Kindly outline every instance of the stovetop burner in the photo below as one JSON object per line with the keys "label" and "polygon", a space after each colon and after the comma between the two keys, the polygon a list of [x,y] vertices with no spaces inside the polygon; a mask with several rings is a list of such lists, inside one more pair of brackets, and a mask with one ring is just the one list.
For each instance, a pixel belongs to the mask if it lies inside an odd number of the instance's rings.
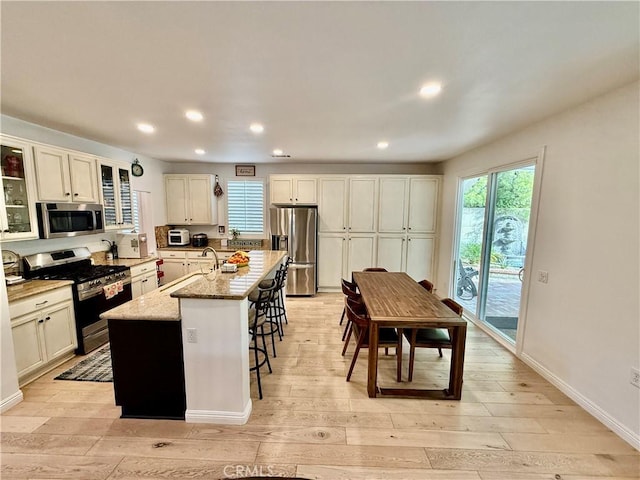
{"label": "stovetop burner", "polygon": [[48,280],[72,280],[77,283],[81,283],[111,275],[115,273],[122,272],[129,268],[125,266],[93,265],[83,265],[76,267],[69,264],[63,268],[57,267],[56,269],[37,273],[33,278]]}

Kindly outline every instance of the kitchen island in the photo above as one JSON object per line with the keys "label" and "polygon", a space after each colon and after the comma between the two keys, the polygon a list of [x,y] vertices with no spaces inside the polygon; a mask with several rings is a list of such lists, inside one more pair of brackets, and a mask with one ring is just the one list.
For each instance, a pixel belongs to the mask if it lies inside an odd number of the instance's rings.
{"label": "kitchen island", "polygon": [[[186,404],[185,421],[190,422],[228,424],[243,424],[247,422],[252,408],[249,384],[249,373],[248,294],[280,265],[286,253],[282,251],[251,251],[249,265],[232,274],[216,272],[208,275],[190,274],[157,290],[102,314],[116,330],[120,327],[126,328],[126,321],[135,321],[135,327],[140,328],[140,322],[149,321],[151,325],[158,322],[180,322]],[[119,347],[117,338],[112,338],[112,352],[117,351]],[[114,367],[114,386],[117,392],[118,377]],[[147,338],[140,334],[140,341],[153,342],[153,337]],[[113,322],[124,322],[120,326]],[[128,341],[130,350],[133,343]]]}

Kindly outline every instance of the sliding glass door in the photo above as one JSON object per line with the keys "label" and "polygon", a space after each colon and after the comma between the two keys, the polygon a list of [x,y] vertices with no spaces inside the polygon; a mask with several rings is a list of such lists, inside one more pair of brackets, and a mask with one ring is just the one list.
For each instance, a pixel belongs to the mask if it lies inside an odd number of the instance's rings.
{"label": "sliding glass door", "polygon": [[465,179],[461,183],[461,203],[458,230],[455,295],[456,300],[488,326],[498,332],[511,343],[515,343],[519,317],[524,270],[535,173],[535,165],[525,165],[514,168],[493,171],[481,176]]}

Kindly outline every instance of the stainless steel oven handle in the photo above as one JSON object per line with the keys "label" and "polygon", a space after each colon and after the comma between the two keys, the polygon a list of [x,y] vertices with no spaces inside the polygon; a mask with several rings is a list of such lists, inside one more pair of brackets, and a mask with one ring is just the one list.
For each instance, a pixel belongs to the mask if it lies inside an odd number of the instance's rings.
{"label": "stainless steel oven handle", "polygon": [[[102,288],[94,290],[89,290],[89,293],[84,293],[87,291],[78,292],[78,297],[79,301],[83,301],[103,294],[103,292]],[[124,280],[122,280],[123,284],[123,285],[127,285],[131,284],[131,278],[129,277]]]}

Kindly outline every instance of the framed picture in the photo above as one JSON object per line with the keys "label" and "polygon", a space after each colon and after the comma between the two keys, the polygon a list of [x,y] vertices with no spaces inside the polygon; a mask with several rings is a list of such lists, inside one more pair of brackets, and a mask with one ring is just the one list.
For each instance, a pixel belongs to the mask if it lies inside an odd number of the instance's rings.
{"label": "framed picture", "polygon": [[236,176],[255,176],[255,165],[236,165],[235,168],[236,172]]}

